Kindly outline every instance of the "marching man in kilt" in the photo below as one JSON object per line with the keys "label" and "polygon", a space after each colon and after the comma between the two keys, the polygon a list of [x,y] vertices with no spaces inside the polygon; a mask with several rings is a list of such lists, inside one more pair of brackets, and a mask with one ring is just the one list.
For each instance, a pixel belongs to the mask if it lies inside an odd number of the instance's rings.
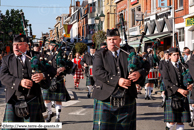
{"label": "marching man in kilt", "polygon": [[[153,88],[155,83],[155,79],[149,79],[147,75],[145,82],[145,100],[151,100],[149,99],[153,100],[152,96],[151,95],[152,91],[153,93]],[[153,48],[149,48],[147,49],[148,53],[146,57],[145,55],[147,61],[150,63],[150,72],[154,72],[152,71],[156,69],[155,68],[157,69],[158,67],[156,63],[155,61],[154,63],[155,58],[154,60],[154,53],[152,49]]]}
{"label": "marching man in kilt", "polygon": [[[149,71],[149,63],[147,62],[144,63],[142,68],[139,68],[139,70],[129,74],[127,66],[129,65],[127,59],[129,55],[125,53],[120,49],[116,48],[115,45],[120,47],[121,38],[118,29],[107,29],[107,49],[101,49],[96,52],[93,67],[93,73],[95,81],[94,90],[93,89],[94,108],[93,130],[136,130],[136,102],[135,98],[137,97],[137,92],[135,84],[143,80]],[[122,90],[120,91],[126,90],[126,93],[122,96],[123,102],[122,106],[117,107],[111,103],[114,91],[116,90]],[[135,52],[134,48],[127,45],[125,45],[122,49],[129,52]]]}
{"label": "marching man in kilt", "polygon": [[84,56],[80,63],[81,63],[81,65],[85,67],[86,82],[86,85],[88,89],[88,93],[87,97],[90,98],[90,94],[93,88],[94,83],[94,79],[93,78],[90,74],[90,70],[89,69],[91,68],[88,68],[93,66],[93,62],[95,57],[96,48],[95,50],[95,44],[93,43],[90,47],[90,53],[84,55]]}
{"label": "marching man in kilt", "polygon": [[183,73],[182,64],[181,65],[178,61],[180,56],[178,48],[170,48],[169,50],[170,60],[164,67],[162,71],[163,73],[163,79],[166,89],[165,93],[167,97],[166,96],[166,101],[164,109],[164,122],[167,122],[166,129],[167,130],[172,130],[175,124],[176,124],[176,130],[184,130],[184,122],[189,122],[191,121],[189,108],[189,104],[187,96],[189,94],[189,90],[192,90],[192,84],[187,86],[184,86],[183,82],[183,78],[182,73]]}
{"label": "marching man in kilt", "polygon": [[160,79],[161,77],[161,80],[160,89],[162,93],[161,95],[163,99],[162,102],[161,107],[164,107],[165,103],[165,97],[166,99],[165,92],[165,88],[166,90],[163,80],[163,72],[162,71],[164,67],[166,64],[167,63],[169,62],[169,51],[167,50],[168,51],[164,51],[164,59],[160,61],[159,66],[159,71],[161,75]]}
{"label": "marching man in kilt", "polygon": [[32,70],[31,63],[31,59],[25,55],[31,56],[30,55],[30,54],[27,50],[28,45],[27,43],[27,39],[25,35],[18,35],[14,37],[13,42],[13,53],[10,54],[2,58],[2,64],[0,74],[0,79],[5,88],[6,96],[5,94],[6,102],[7,102],[3,121],[6,122],[44,122],[44,119],[42,113],[46,111],[42,97],[41,90],[41,88],[48,89],[48,86],[51,84],[50,79],[51,78],[57,73],[53,72],[54,68],[52,67],[51,66],[41,73],[33,73]]}
{"label": "marching man in kilt", "polygon": [[[55,104],[56,114],[56,118],[55,122],[60,122],[60,116],[62,104],[63,101],[67,101],[70,100],[70,97],[68,92],[64,84],[64,75],[65,77],[66,73],[70,73],[71,69],[71,68],[73,64],[72,62],[66,62],[66,65],[62,66],[58,66],[58,61],[59,61],[56,56],[55,56],[53,60],[52,61],[51,65],[54,67],[57,74],[51,81],[51,87],[50,85],[49,89],[43,89],[43,98],[45,101],[46,106],[48,111],[48,116],[46,120],[46,122],[50,122],[53,115],[51,108],[52,104],[51,101],[55,101],[56,105]],[[50,55],[48,57],[48,61],[53,58],[54,52],[56,52],[56,48],[53,50],[53,49],[55,46],[55,40],[51,41],[50,42],[49,49],[52,50],[54,51],[50,53]],[[65,55],[67,54],[62,54]]]}

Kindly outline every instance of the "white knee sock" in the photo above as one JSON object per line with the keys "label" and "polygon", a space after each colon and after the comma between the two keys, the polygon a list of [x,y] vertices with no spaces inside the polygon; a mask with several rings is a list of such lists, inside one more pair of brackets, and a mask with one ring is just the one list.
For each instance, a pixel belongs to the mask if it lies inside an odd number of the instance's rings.
{"label": "white knee sock", "polygon": [[149,94],[149,98],[151,96],[151,92],[152,88],[150,87],[148,87]]}
{"label": "white knee sock", "polygon": [[162,101],[164,102],[166,97],[167,96],[163,95],[163,100]]}
{"label": "white knee sock", "polygon": [[151,88],[151,91],[153,91],[153,87],[149,87]]}
{"label": "white knee sock", "polygon": [[148,87],[145,87],[145,97],[147,97],[148,93]]}
{"label": "white knee sock", "polygon": [[50,102],[51,103],[47,103],[45,104],[48,110],[48,113],[51,114],[52,114],[52,111],[51,107],[52,103]]}
{"label": "white knee sock", "polygon": [[169,130],[173,130],[174,125],[171,125],[171,124],[167,122],[166,125],[169,129]]}
{"label": "white knee sock", "polygon": [[176,125],[176,130],[184,130],[184,125]]}
{"label": "white knee sock", "polygon": [[191,117],[191,121],[193,121],[194,119],[194,109],[190,104],[190,109]]}
{"label": "white knee sock", "polygon": [[56,104],[56,108],[55,106],[56,110],[56,118],[61,118],[59,117],[61,110],[61,105]]}

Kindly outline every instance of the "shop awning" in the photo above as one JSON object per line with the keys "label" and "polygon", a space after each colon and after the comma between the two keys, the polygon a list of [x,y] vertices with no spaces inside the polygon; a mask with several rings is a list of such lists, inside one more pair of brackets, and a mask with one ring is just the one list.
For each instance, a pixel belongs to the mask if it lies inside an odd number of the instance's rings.
{"label": "shop awning", "polygon": [[[163,38],[167,36],[172,36],[170,35],[171,33],[161,34],[161,35],[155,35],[155,36],[151,36],[147,38],[145,37],[143,38],[143,42],[150,41],[151,38],[153,40],[157,38]],[[134,43],[139,44],[140,40],[136,40],[129,43],[128,43],[129,45],[133,45]],[[149,38],[149,39],[148,39]]]}
{"label": "shop awning", "polygon": [[194,31],[194,25],[187,30],[191,31]]}

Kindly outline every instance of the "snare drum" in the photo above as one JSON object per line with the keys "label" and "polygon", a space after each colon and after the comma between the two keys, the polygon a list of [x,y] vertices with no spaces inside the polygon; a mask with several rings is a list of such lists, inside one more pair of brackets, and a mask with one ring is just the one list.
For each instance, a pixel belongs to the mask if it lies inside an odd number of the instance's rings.
{"label": "snare drum", "polygon": [[161,77],[161,73],[159,71],[158,73],[158,77],[160,78]]}
{"label": "snare drum", "polygon": [[148,80],[153,80],[158,79],[158,70],[156,69],[150,69],[148,76]]}
{"label": "snare drum", "polygon": [[92,73],[93,67],[91,64],[89,67],[89,74],[92,78],[93,76],[93,71]]}

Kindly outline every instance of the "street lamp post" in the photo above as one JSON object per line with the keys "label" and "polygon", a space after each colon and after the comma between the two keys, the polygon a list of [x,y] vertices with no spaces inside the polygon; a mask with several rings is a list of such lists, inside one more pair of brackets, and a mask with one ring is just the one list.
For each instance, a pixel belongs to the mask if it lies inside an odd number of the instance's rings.
{"label": "street lamp post", "polygon": [[97,32],[99,30],[102,30],[102,26],[105,18],[105,16],[102,11],[99,17],[97,13],[97,16],[95,18],[95,23],[97,28]]}

